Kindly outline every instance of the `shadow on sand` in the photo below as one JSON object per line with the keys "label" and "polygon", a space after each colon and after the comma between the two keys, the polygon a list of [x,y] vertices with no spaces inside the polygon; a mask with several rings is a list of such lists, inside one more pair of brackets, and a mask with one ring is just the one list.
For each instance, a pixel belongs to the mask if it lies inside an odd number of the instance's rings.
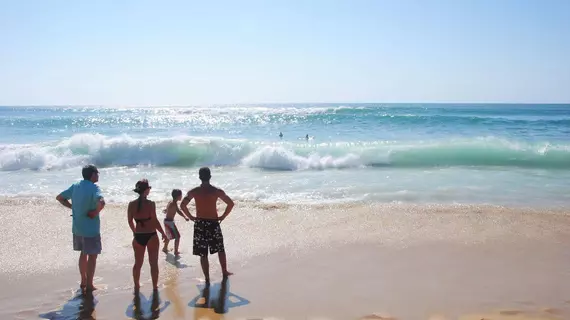
{"label": "shadow on sand", "polygon": [[194,308],[194,319],[199,319],[206,316],[209,319],[222,319],[224,314],[228,312],[230,308],[233,308],[249,304],[251,302],[246,299],[229,292],[229,282],[228,278],[226,278],[219,283],[208,285],[199,285],[197,286],[200,292],[201,293],[189,302],[188,306]]}
{"label": "shadow on sand", "polygon": [[38,315],[40,318],[54,320],[74,319],[89,320],[95,320],[95,306],[97,302],[92,292],[83,292],[79,289],[72,298],[68,300],[66,304],[62,306],[61,310],[54,311]]}
{"label": "shadow on sand", "polygon": [[170,305],[169,301],[166,302],[161,306],[162,303],[158,291],[154,291],[149,300],[140,292],[135,294],[133,299],[133,303],[128,306],[125,314],[127,317],[138,320],[143,320],[158,319],[161,313]]}
{"label": "shadow on sand", "polygon": [[189,267],[185,264],[184,263],[180,263],[179,258],[178,256],[178,258],[174,255],[172,253],[168,253],[166,254],[166,258],[165,260],[172,265],[180,269]]}

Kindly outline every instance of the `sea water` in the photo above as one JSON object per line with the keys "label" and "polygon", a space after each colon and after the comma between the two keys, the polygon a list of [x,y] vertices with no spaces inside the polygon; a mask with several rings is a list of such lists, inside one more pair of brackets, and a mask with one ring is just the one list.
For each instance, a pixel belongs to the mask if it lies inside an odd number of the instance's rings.
{"label": "sea water", "polygon": [[107,201],[123,203],[134,198],[133,187],[139,178],[148,178],[153,188],[152,199],[167,200],[173,187],[186,190],[198,184],[197,171],[200,166],[212,166],[213,182],[237,200],[270,203],[390,202],[417,203],[462,203],[558,207],[570,205],[570,105],[466,104],[347,104],[231,105],[204,107],[143,107],[137,108],[79,107],[0,107],[0,195],[6,197],[53,198],[71,183],[81,178],[81,167],[91,162],[101,170],[99,183]]}

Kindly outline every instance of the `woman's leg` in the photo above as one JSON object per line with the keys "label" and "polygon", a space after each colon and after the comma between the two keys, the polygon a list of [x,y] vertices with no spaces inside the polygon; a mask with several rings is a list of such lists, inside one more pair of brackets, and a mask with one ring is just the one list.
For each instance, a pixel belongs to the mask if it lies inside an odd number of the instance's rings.
{"label": "woman's leg", "polygon": [[153,236],[149,241],[147,245],[148,254],[149,258],[149,262],[151,270],[151,276],[153,285],[153,289],[157,289],[158,287],[157,283],[159,274],[158,263],[159,241],[158,236]]}
{"label": "woman's leg", "polygon": [[134,252],[134,256],[135,260],[132,271],[133,275],[134,287],[135,291],[138,291],[140,287],[140,274],[142,265],[144,261],[145,249],[145,247],[138,244],[133,238],[132,244]]}

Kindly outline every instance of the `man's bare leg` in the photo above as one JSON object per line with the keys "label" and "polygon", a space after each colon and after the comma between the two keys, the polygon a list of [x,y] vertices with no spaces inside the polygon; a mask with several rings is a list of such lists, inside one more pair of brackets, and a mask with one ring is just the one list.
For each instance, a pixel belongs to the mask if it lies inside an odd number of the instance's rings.
{"label": "man's bare leg", "polygon": [[83,253],[80,253],[78,263],[81,280],[80,288],[84,289],[86,287],[87,281],[87,255]]}
{"label": "man's bare leg", "polygon": [[206,283],[207,284],[211,283],[210,282],[209,273],[209,264],[208,257],[206,256],[200,256],[200,261],[204,275]]}
{"label": "man's bare leg", "polygon": [[233,275],[233,273],[228,271],[227,268],[226,256],[225,252],[220,252],[218,253],[220,265],[222,269],[223,276],[226,277],[232,275]]}
{"label": "man's bare leg", "polygon": [[91,255],[87,255],[87,271],[86,269],[87,277],[87,285],[86,289],[92,291],[97,289],[94,285],[93,283],[96,266],[97,254],[93,254]]}

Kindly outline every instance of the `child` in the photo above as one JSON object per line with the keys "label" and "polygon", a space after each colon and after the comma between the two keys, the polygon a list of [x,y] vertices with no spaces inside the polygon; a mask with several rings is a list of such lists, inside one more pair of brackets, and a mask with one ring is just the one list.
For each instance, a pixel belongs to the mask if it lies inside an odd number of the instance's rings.
{"label": "child", "polygon": [[168,246],[170,240],[175,239],[175,251],[174,253],[177,257],[180,253],[179,250],[180,238],[180,234],[174,222],[174,218],[177,213],[181,215],[186,221],[190,221],[178,207],[178,201],[180,201],[182,196],[182,191],[178,189],[174,189],[171,193],[173,200],[168,203],[167,208],[163,211],[167,214],[164,220],[165,232],[167,237],[164,241],[164,246],[162,251],[166,253],[169,251]]}

